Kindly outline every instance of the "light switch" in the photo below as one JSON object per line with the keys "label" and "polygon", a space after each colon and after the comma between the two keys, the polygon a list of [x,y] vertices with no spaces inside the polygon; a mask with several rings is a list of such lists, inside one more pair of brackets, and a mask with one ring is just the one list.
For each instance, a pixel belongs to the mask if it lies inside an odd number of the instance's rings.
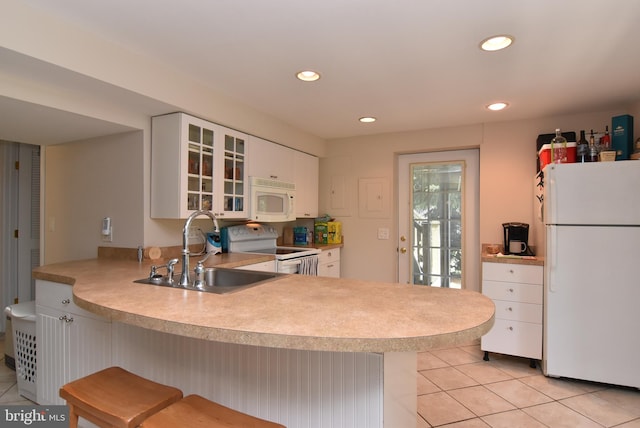
{"label": "light switch", "polygon": [[378,239],[381,240],[385,240],[389,239],[389,229],[387,228],[378,228]]}

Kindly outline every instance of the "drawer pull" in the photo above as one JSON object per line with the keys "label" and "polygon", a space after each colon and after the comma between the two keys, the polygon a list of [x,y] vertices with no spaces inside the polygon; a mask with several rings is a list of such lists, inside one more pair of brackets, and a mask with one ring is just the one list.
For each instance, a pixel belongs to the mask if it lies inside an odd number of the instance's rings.
{"label": "drawer pull", "polygon": [[512,307],[508,307],[507,309],[510,313],[511,312],[513,311]]}
{"label": "drawer pull", "polygon": [[60,302],[64,305],[66,305],[70,303],[70,299],[65,299]]}
{"label": "drawer pull", "polygon": [[513,288],[509,288],[508,291],[512,293],[514,292],[514,289]]}
{"label": "drawer pull", "polygon": [[507,329],[511,331],[513,331],[513,327],[511,326],[510,325]]}

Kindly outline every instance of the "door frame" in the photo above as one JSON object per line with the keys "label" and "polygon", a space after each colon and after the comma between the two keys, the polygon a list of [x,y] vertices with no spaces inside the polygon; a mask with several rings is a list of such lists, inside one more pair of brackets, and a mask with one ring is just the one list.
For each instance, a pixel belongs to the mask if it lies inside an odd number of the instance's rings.
{"label": "door frame", "polygon": [[[465,178],[463,195],[464,199],[464,209],[462,215],[463,235],[462,250],[463,254],[462,267],[462,289],[480,291],[480,259],[479,182],[480,178],[479,163],[479,149],[456,150],[402,154],[397,156],[398,210],[398,234],[397,238],[398,258],[398,283],[411,283],[411,252],[401,253],[401,248],[413,248],[412,237],[409,227],[411,223],[409,208],[411,207],[411,194],[409,190],[411,165],[421,163],[463,161],[465,166]],[[406,241],[401,240],[404,235]],[[471,211],[466,207],[471,207]]]}

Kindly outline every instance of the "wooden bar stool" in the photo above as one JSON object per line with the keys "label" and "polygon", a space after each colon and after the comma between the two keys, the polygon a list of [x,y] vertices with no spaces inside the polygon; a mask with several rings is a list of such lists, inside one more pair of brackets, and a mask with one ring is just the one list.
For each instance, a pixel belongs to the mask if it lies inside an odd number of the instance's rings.
{"label": "wooden bar stool", "polygon": [[119,367],[111,367],[71,382],[60,388],[59,395],[66,400],[70,410],[70,428],[76,428],[79,416],[101,427],[133,428],[138,426],[143,420],[169,405],[180,400],[183,395],[180,389],[154,382],[131,373]]}
{"label": "wooden bar stool", "polygon": [[282,425],[261,419],[242,413],[208,400],[198,395],[190,395],[152,415],[141,424],[140,428],[173,428],[178,427],[201,428],[287,428]]}

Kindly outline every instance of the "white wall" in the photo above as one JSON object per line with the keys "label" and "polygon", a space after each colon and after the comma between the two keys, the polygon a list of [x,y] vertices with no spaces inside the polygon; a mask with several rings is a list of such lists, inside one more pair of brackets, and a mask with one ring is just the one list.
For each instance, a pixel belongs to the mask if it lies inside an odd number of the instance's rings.
{"label": "white wall", "polygon": [[[327,158],[322,159],[321,165],[320,196],[320,213],[328,213],[343,223],[343,233],[345,237],[345,246],[342,252],[341,270],[342,276],[369,280],[396,281],[397,255],[397,210],[396,179],[396,154],[430,151],[480,147],[482,140],[482,124],[462,127],[437,129],[343,139],[329,142]],[[390,183],[393,205],[388,218],[363,218],[359,216],[357,188],[359,178],[384,178]],[[332,180],[343,178],[346,185],[346,209],[336,209],[332,206],[330,189]],[[377,240],[377,231],[379,227],[387,228],[391,231],[389,240]]]}
{"label": "white wall", "polygon": [[[45,247],[45,263],[96,257],[98,245],[134,248],[144,243],[144,200],[143,137],[142,130],[101,138],[45,147],[43,230]],[[113,226],[113,243],[102,243],[100,233],[102,217],[111,217]]]}
{"label": "white wall", "polygon": [[[604,130],[605,125],[611,126],[611,117],[620,114],[631,114],[637,117],[640,104],[612,110],[559,117],[550,117],[530,120],[490,123],[482,125],[437,129],[329,141],[328,156],[321,162],[321,177],[320,212],[335,215],[337,220],[342,221],[345,244],[343,251],[342,275],[346,277],[388,281],[395,281],[397,268],[397,232],[396,157],[398,153],[435,151],[447,149],[480,147],[480,243],[502,243],[502,222],[519,221],[533,225],[533,186],[537,160],[536,139],[539,134],[552,133],[558,127],[565,131]],[[357,186],[358,178],[387,177],[392,183],[394,206],[389,217],[384,219],[359,218],[357,206]],[[337,178],[346,183],[348,208],[332,210],[330,190],[332,180]],[[392,232],[389,240],[377,240],[378,227],[388,227]],[[478,284],[467,288],[479,289]]]}

